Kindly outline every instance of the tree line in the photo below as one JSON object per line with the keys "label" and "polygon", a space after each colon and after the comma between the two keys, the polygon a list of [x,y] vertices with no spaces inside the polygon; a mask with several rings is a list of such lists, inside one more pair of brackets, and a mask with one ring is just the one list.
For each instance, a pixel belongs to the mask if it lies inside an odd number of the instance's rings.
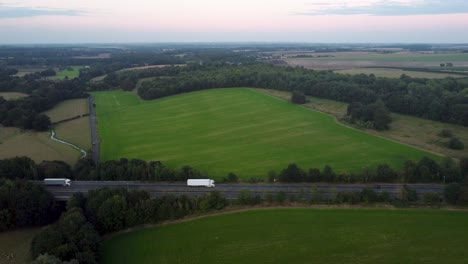
{"label": "tree line", "polygon": [[[11,179],[41,180],[45,178],[68,178],[74,180],[115,181],[131,180],[140,181],[184,181],[188,179],[209,178],[210,176],[188,165],[175,169],[166,166],[159,161],[147,161],[136,159],[129,160],[124,158],[117,160],[111,160],[95,164],[91,158],[80,159],[74,167],[62,161],[44,161],[38,164],[28,157],[15,157],[7,159],[0,160],[0,177]],[[294,163],[290,164],[278,173],[274,171],[269,172],[266,179],[270,182],[318,182],[341,183],[370,183],[377,182],[400,183],[442,183],[461,182],[468,178],[468,158],[462,158],[459,162],[447,157],[439,163],[427,156],[416,162],[409,160],[405,161],[402,170],[398,171],[392,168],[387,164],[380,164],[372,168],[365,167],[360,173],[336,173],[331,166],[326,165],[322,168],[311,168],[306,171]],[[223,178],[223,182],[238,182],[238,175],[231,172]],[[264,181],[265,177],[257,180]]]}
{"label": "tree line", "polygon": [[254,64],[232,65],[223,64],[193,65],[183,67],[172,73],[158,69],[153,70],[153,79],[142,82],[138,92],[141,97],[148,100],[176,94],[214,88],[243,87],[255,87],[288,91],[298,91],[306,95],[357,104],[367,105],[376,103],[380,100],[386,108],[393,112],[420,117],[433,120],[468,126],[468,79],[445,78],[441,80],[413,78],[403,75],[398,79],[376,77],[372,74],[346,75],[336,73],[329,71],[318,71],[300,68],[284,67],[279,67],[263,64]]}
{"label": "tree line", "polygon": [[278,173],[271,171],[268,174],[268,181],[273,182],[316,182],[339,183],[377,183],[381,182],[390,183],[447,183],[468,181],[468,159],[464,158],[457,164],[452,158],[445,158],[440,164],[428,157],[424,157],[417,162],[408,160],[404,164],[402,172],[393,169],[387,164],[381,164],[376,166],[375,171],[365,167],[361,173],[338,173],[334,172],[331,166],[325,165],[323,169],[315,168],[311,168],[307,171],[301,168],[297,164],[292,163]]}

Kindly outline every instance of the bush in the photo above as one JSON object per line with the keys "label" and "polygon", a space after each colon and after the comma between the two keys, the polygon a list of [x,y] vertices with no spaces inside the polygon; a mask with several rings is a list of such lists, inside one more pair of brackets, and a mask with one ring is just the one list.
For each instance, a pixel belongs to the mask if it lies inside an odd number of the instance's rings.
{"label": "bush", "polygon": [[362,190],[360,194],[361,196],[362,201],[366,203],[374,203],[380,201],[379,196],[374,190],[374,189],[367,187]]}
{"label": "bush", "polygon": [[442,129],[439,133],[438,135],[441,137],[448,138],[453,137],[453,132],[451,130],[447,129]]}
{"label": "bush", "polygon": [[238,180],[238,176],[235,174],[231,172],[226,176],[228,177],[223,178],[223,182],[232,183],[236,183],[240,180]]}
{"label": "bush", "polygon": [[360,203],[361,199],[361,193],[356,191],[352,191],[350,192],[342,191],[344,192],[339,192],[336,194],[335,201],[337,203],[344,204],[342,203],[351,204],[356,204]]}
{"label": "bush", "polygon": [[438,193],[424,193],[423,198],[424,203],[430,205],[437,205],[440,201],[440,197]]}
{"label": "bush", "polygon": [[411,189],[406,185],[404,185],[401,189],[399,195],[399,199],[400,201],[405,203],[409,202],[413,202],[417,201],[418,197],[417,198],[417,193],[415,190]]}
{"label": "bush", "polygon": [[291,102],[297,104],[303,104],[307,102],[306,96],[301,92],[297,91],[293,91],[292,94],[291,98]]}
{"label": "bush", "polygon": [[249,190],[245,189],[241,190],[238,196],[238,198],[237,200],[240,205],[253,205],[261,203],[262,201],[261,197],[258,195],[253,195]]}
{"label": "bush", "polygon": [[455,137],[452,137],[447,144],[447,147],[451,149],[458,150],[463,150],[464,148],[465,147],[463,142],[459,139]]}

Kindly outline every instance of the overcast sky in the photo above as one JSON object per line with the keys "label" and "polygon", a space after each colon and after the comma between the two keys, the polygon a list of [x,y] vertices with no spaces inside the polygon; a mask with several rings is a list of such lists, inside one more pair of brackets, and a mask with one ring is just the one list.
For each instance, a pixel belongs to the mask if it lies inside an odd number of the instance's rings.
{"label": "overcast sky", "polygon": [[130,1],[112,0],[0,0],[0,43],[76,43],[115,42],[297,42],[332,43],[350,42],[357,43],[413,43],[417,42],[446,43],[468,43],[468,0],[347,0],[201,0],[134,0]]}

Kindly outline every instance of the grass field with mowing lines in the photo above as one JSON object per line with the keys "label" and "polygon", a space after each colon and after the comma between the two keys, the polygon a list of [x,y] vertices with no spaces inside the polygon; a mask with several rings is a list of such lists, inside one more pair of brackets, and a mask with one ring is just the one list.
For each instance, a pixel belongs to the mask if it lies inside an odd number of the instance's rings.
{"label": "grass field with mowing lines", "polygon": [[[392,113],[393,122],[390,125],[391,129],[386,131],[366,130],[366,132],[408,144],[448,156],[459,158],[468,156],[468,148],[461,150],[452,150],[444,146],[443,141],[448,139],[443,139],[438,135],[442,129],[448,129],[468,147],[468,127],[440,122],[411,116]],[[313,97],[307,97],[309,102],[303,105],[308,108],[313,109],[336,116],[338,118],[342,118],[347,112],[348,103]],[[263,93],[271,95],[284,100],[288,100],[291,96],[290,92],[256,88],[256,90]]]}
{"label": "grass field with mowing lines", "polygon": [[333,117],[292,104],[250,89],[232,88],[202,91],[174,96],[152,101],[142,101],[132,93],[119,91],[94,93],[96,100],[98,120],[98,129],[101,141],[101,160],[118,159],[122,157],[149,160],[159,160],[174,168],[189,165],[206,172],[214,179],[219,179],[231,172],[238,174],[240,178],[265,177],[269,170],[279,170],[294,162],[305,168],[322,167],[327,164],[340,172],[356,172],[367,166],[371,168],[381,163],[387,163],[396,168],[401,168],[404,161],[408,159],[416,160],[424,156],[439,158],[434,155],[414,148],[380,138],[337,124]]}
{"label": "grass field with mowing lines", "polygon": [[468,213],[464,211],[360,209],[291,209],[259,210],[214,216],[185,222],[144,229],[116,236],[103,242],[103,263],[189,263],[193,264],[226,263],[358,263],[452,263],[468,263]]}
{"label": "grass field with mowing lines", "polygon": [[21,264],[28,263],[32,260],[30,254],[30,248],[32,240],[41,230],[41,228],[28,228],[26,229],[22,229],[11,231],[4,232],[0,232],[0,263],[7,264]]}
{"label": "grass field with mowing lines", "polygon": [[25,97],[29,96],[28,95],[23,93],[13,92],[0,92],[0,97],[2,97],[6,100],[13,100]]}
{"label": "grass field with mowing lines", "polygon": [[448,77],[461,78],[466,77],[466,76],[454,74],[444,73],[423,72],[413,71],[407,71],[399,69],[383,68],[353,68],[355,69],[350,69],[334,71],[337,73],[354,75],[359,74],[364,74],[368,75],[373,74],[378,77],[396,78],[400,78],[401,75],[404,74],[413,78],[423,78],[436,79],[440,79]]}
{"label": "grass field with mowing lines", "polygon": [[88,103],[88,99],[72,99],[63,101],[58,104],[53,108],[43,113],[50,117],[52,123],[66,119],[74,117],[78,115],[81,115],[89,113]]}

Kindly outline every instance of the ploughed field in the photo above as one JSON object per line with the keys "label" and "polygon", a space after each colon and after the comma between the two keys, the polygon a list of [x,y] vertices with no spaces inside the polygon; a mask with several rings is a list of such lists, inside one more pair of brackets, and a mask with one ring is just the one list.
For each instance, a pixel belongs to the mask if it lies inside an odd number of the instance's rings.
{"label": "ploughed field", "polygon": [[216,179],[221,178],[234,171],[242,180],[252,177],[265,177],[268,171],[274,170],[278,171],[293,162],[306,169],[313,167],[323,168],[327,163],[337,172],[358,172],[367,167],[371,168],[382,163],[387,163],[396,168],[401,168],[406,159],[416,160],[426,156],[437,158],[433,154],[411,147],[377,137],[338,124],[333,117],[273,97],[250,89],[240,88],[230,88],[201,91],[173,96],[151,101],[142,101],[133,93],[118,91],[94,93],[98,120],[98,131],[101,142],[101,160],[108,160],[124,158],[137,158],[147,160],[158,160],[173,168],[189,165],[207,173],[209,177]]}
{"label": "ploughed field", "polygon": [[103,243],[103,263],[219,263],[468,263],[468,257],[468,213],[459,211],[424,210],[346,209],[297,209],[291,208],[260,210],[221,215],[184,222],[154,227],[117,235]]}

